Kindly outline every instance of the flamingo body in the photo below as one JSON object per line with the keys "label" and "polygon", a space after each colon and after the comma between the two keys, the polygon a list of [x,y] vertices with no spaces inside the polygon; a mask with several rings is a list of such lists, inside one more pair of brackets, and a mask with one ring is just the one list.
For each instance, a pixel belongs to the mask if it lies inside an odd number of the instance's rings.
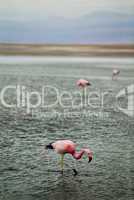
{"label": "flamingo body", "polygon": [[77,84],[77,86],[81,87],[85,87],[91,85],[89,81],[84,79],[79,79],[76,84]]}
{"label": "flamingo body", "polygon": [[[77,160],[81,159],[81,158],[85,152],[85,154],[86,154],[89,160],[89,162],[91,162],[93,155],[92,151],[88,148],[83,148],[80,152],[76,152],[76,144],[70,140],[59,140],[53,143],[49,143],[51,144],[46,145],[46,149],[52,149],[56,151],[56,153],[60,154],[61,156],[61,168],[63,172],[63,163],[64,155],[67,154],[71,154],[73,157],[74,158]],[[75,173],[75,175],[77,171],[74,169],[73,169]]]}
{"label": "flamingo body", "polygon": [[75,150],[76,146],[76,144],[69,140],[61,140],[54,142],[52,145],[56,152],[60,154],[63,154],[68,153],[73,154]]}

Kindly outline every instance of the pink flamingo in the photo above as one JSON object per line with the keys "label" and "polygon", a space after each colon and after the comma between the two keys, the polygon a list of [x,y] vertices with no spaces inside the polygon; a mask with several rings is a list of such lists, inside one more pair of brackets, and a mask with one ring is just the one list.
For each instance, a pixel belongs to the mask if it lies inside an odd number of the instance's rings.
{"label": "pink flamingo", "polygon": [[84,95],[84,90],[86,87],[91,85],[91,83],[87,80],[83,79],[79,79],[76,84],[77,84],[77,86],[83,89],[83,97]]}
{"label": "pink flamingo", "polygon": [[120,74],[120,70],[118,69],[113,69],[112,75],[112,79],[113,81],[115,77],[118,78],[116,77]]}
{"label": "pink flamingo", "polygon": [[[91,150],[87,148],[83,148],[80,152],[76,152],[76,144],[73,142],[69,140],[59,140],[53,143],[49,143],[51,144],[46,145],[46,149],[52,149],[56,151],[57,153],[61,155],[61,160],[60,165],[61,163],[61,170],[63,174],[64,159],[64,155],[66,154],[70,154],[77,160],[81,159],[81,158],[85,152],[85,154],[86,154],[89,160],[88,162],[92,162],[91,161],[93,157],[93,154]],[[76,169],[73,169],[73,170],[75,174],[76,176],[77,174],[77,173]]]}
{"label": "pink flamingo", "polygon": [[87,80],[83,79],[79,79],[77,82],[77,86],[84,88],[87,86],[90,86],[92,84]]}

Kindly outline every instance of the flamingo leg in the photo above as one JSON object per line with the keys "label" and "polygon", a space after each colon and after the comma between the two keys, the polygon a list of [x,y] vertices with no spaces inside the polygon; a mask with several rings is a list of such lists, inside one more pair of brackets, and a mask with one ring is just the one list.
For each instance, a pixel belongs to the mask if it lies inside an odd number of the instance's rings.
{"label": "flamingo leg", "polygon": [[63,174],[64,162],[64,154],[62,154],[61,157],[60,166],[61,164],[61,170]]}
{"label": "flamingo leg", "polygon": [[82,87],[82,96],[84,99],[84,87]]}
{"label": "flamingo leg", "polygon": [[85,96],[85,87],[82,88],[83,91],[82,95],[84,100]]}
{"label": "flamingo leg", "polygon": [[83,87],[82,90],[82,97],[83,103],[82,101],[83,107],[86,105],[86,87]]}

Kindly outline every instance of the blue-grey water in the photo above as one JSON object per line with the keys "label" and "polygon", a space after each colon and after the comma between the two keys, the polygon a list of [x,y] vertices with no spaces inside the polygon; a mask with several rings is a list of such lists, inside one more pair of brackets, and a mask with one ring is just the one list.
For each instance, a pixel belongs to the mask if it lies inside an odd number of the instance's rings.
{"label": "blue-grey water", "polygon": [[[91,81],[91,85],[87,90],[86,97],[82,98],[82,102],[91,94],[96,95],[106,93],[103,104],[99,99],[92,99],[92,105],[86,104],[79,107],[70,107],[72,100],[68,99],[62,99],[65,106],[64,109],[59,102],[55,106],[49,107],[40,105],[27,111],[27,105],[13,108],[7,108],[3,105],[1,96],[0,103],[0,200],[21,200],[25,199],[30,200],[73,200],[77,199],[82,200],[131,200],[134,198],[133,193],[133,175],[134,169],[133,154],[134,156],[133,146],[134,118],[133,113],[129,116],[120,111],[117,104],[116,97],[120,90],[126,88],[130,85],[134,84],[134,59],[117,59],[113,58],[107,59],[103,58],[99,59],[95,58],[85,60],[83,59],[70,59],[40,58],[36,59],[19,57],[20,58],[0,57],[0,93],[7,86],[25,86],[25,91],[31,92],[36,91],[41,95],[42,86],[51,86],[58,89],[59,94],[66,92],[71,93],[77,104],[80,101],[79,96],[75,96],[75,92],[81,92],[76,85],[76,81],[80,78],[85,78]],[[59,157],[54,151],[48,151],[44,149],[44,145],[59,139],[70,139],[78,144],[77,149],[79,150],[84,147],[90,147],[95,155],[92,161],[89,165],[85,156],[79,161],[75,161],[70,155],[65,155],[65,167],[63,176],[59,171]],[[16,104],[16,94],[15,89],[8,89],[5,93],[5,101],[9,104]],[[50,90],[45,97],[45,106],[54,102],[56,94],[54,90]],[[117,80],[112,81],[111,76],[113,68],[119,68],[121,72]],[[127,108],[127,97],[121,97],[121,107]],[[76,167],[79,172],[77,176],[73,176],[72,168]],[[30,99],[34,105],[37,100],[34,94]]]}

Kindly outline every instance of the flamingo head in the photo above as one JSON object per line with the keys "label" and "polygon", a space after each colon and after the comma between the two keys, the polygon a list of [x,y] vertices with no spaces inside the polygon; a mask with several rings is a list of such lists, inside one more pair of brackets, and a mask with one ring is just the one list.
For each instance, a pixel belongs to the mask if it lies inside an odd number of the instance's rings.
{"label": "flamingo head", "polygon": [[53,146],[51,142],[50,144],[46,145],[45,148],[46,149],[53,149]]}
{"label": "flamingo head", "polygon": [[88,81],[86,85],[89,86],[91,86],[91,83]]}
{"label": "flamingo head", "polygon": [[88,159],[88,163],[90,163],[92,161],[93,157],[92,155],[88,155],[89,161]]}
{"label": "flamingo head", "polygon": [[92,161],[93,157],[93,152],[89,149],[85,149],[85,151],[87,154],[89,161],[88,159],[88,163]]}

